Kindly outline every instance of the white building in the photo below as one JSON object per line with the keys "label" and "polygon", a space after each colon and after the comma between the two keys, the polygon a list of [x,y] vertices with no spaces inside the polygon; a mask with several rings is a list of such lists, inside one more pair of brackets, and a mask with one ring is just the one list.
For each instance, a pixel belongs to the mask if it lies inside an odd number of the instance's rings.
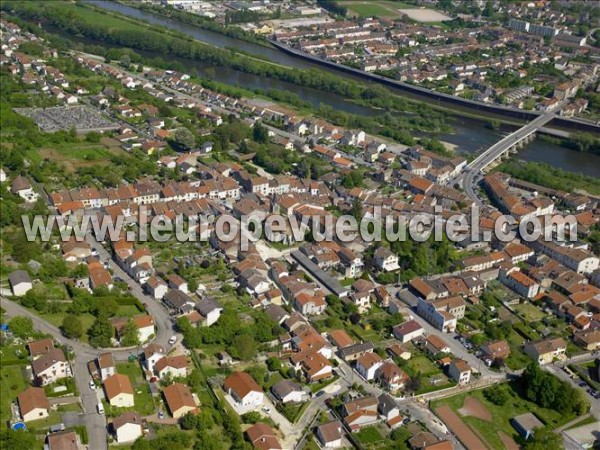
{"label": "white building", "polygon": [[112,426],[117,442],[120,444],[134,441],[143,435],[142,419],[139,413],[132,411],[128,411],[117,417],[112,421]]}
{"label": "white building", "polygon": [[244,372],[235,372],[226,379],[224,383],[224,389],[234,400],[234,401],[242,406],[247,406],[262,407],[264,399],[264,394],[261,388],[251,376]]}

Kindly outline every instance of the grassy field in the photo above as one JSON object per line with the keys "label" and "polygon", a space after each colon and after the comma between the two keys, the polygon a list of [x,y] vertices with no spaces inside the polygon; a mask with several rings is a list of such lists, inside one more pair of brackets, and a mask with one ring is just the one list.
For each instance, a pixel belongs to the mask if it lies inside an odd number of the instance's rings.
{"label": "grassy field", "polygon": [[[565,416],[555,411],[539,407],[535,404],[524,399],[517,395],[515,386],[506,385],[507,390],[512,394],[507,402],[501,406],[496,405],[488,401],[485,397],[482,389],[439,400],[431,403],[430,407],[433,411],[440,406],[446,404],[461,417],[463,421],[471,427],[488,442],[491,448],[504,448],[497,432],[503,432],[509,436],[516,438],[518,434],[511,424],[510,419],[515,416],[529,412],[533,413],[546,424],[556,428],[574,419],[572,416]],[[484,405],[494,418],[492,422],[469,416],[464,417],[457,411],[463,407],[464,401],[467,396],[475,397]]]}
{"label": "grassy field", "polygon": [[393,18],[400,17],[399,9],[406,8],[410,8],[412,6],[401,2],[383,1],[341,1],[340,4],[348,8],[349,12],[364,17],[369,17],[373,16],[382,17],[389,17]]}
{"label": "grassy field", "polygon": [[380,432],[376,426],[371,426],[360,429],[360,431],[355,434],[356,439],[363,444],[369,445],[370,444],[375,444],[383,440],[383,437]]}
{"label": "grassy field", "polygon": [[23,371],[25,365],[2,365],[0,368],[0,420],[4,423],[12,418],[11,403],[16,400],[16,396],[27,388],[28,384],[24,377]]}
{"label": "grassy field", "polygon": [[423,377],[427,377],[439,374],[441,373],[440,369],[432,362],[425,356],[415,356],[408,361],[407,365],[413,369],[416,372],[420,371]]}
{"label": "grassy field", "polygon": [[527,322],[531,322],[538,321],[544,318],[546,314],[538,308],[530,303],[524,303],[514,306],[513,308],[516,312],[524,318]]}

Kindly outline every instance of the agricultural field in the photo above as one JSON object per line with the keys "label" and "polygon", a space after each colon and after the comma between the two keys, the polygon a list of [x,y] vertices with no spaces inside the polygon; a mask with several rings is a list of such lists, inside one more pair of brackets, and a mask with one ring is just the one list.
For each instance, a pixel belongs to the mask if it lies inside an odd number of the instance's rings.
{"label": "agricultural field", "polygon": [[374,16],[378,17],[395,18],[402,16],[398,8],[408,8],[410,6],[400,2],[384,1],[341,1],[340,4],[348,8],[350,14],[354,14],[363,17],[370,17]]}

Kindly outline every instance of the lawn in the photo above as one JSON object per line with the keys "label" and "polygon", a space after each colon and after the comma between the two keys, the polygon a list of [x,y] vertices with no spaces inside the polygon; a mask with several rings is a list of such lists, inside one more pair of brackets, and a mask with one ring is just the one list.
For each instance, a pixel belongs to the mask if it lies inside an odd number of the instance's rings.
{"label": "lawn", "polygon": [[[66,312],[57,313],[49,314],[51,313],[40,314],[36,311],[32,309],[29,310],[36,313],[43,319],[58,327],[62,327],[63,320],[66,315]],[[80,339],[82,341],[88,343],[88,338],[87,331],[91,326],[95,320],[94,316],[88,313],[80,314],[77,317],[81,320],[84,333]]]}
{"label": "lawn", "polygon": [[1,365],[0,370],[0,420],[4,423],[12,418],[11,407],[11,402],[16,400],[16,396],[27,388],[28,384],[23,373],[24,365]]}
{"label": "lawn", "polygon": [[[473,391],[432,402],[429,407],[434,410],[440,406],[446,404],[461,417],[463,421],[476,430],[479,435],[483,437],[492,448],[504,448],[497,432],[502,432],[516,439],[518,434],[511,424],[510,419],[515,416],[529,412],[534,413],[540,420],[554,428],[558,427],[574,419],[574,416],[565,416],[553,410],[539,407],[535,404],[524,399],[516,394],[516,385],[504,385],[511,394],[508,401],[502,406],[495,405],[486,399],[482,390]],[[475,397],[484,405],[491,414],[494,420],[490,422],[471,416],[463,416],[457,411],[462,407],[467,396]]]}
{"label": "lawn", "polygon": [[534,322],[542,319],[547,315],[541,310],[535,306],[530,303],[525,303],[514,306],[513,308],[520,316],[524,318],[525,321],[530,322]]}
{"label": "lawn", "polygon": [[377,443],[383,440],[383,437],[380,432],[376,426],[369,426],[362,429],[354,435],[357,440],[361,443],[366,445],[373,444]]}
{"label": "lawn", "polygon": [[345,1],[339,3],[348,8],[349,12],[353,12],[362,17],[369,17],[373,16],[382,17],[391,17],[393,18],[398,17],[402,14],[397,10],[404,8],[409,8],[412,6],[401,2],[379,1]]}
{"label": "lawn", "polygon": [[129,377],[134,389],[134,399],[135,405],[134,410],[138,412],[143,416],[153,414],[156,409],[153,397],[149,390],[148,384],[143,377],[142,370],[138,361],[123,363],[118,363],[116,368],[118,373],[127,375]]}
{"label": "lawn", "polygon": [[407,366],[409,367],[416,373],[420,371],[423,377],[429,377],[433,375],[436,375],[441,373],[440,369],[431,361],[425,356],[416,356],[407,361]]}
{"label": "lawn", "polygon": [[134,305],[120,305],[117,311],[116,316],[132,317],[133,316],[141,314],[141,313],[138,308]]}

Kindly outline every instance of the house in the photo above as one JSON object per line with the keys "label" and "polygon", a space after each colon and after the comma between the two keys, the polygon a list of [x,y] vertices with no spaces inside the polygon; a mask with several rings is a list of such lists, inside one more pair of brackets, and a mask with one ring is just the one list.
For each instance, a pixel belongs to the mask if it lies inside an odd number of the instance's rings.
{"label": "house", "polygon": [[333,376],[333,366],[325,356],[318,352],[313,352],[301,361],[301,368],[308,382],[314,382]]}
{"label": "house", "polygon": [[281,450],[283,448],[276,437],[275,431],[268,425],[263,423],[256,423],[246,430],[245,432],[248,439],[252,444],[254,448],[261,450]]}
{"label": "house", "polygon": [[16,176],[11,185],[11,192],[16,195],[17,195],[29,203],[33,203],[36,202],[39,196],[34,190],[31,184],[28,179],[22,176]]}
{"label": "house", "polygon": [[160,379],[164,379],[168,375],[174,378],[177,377],[183,377],[187,376],[188,363],[186,355],[178,355],[180,356],[164,357],[157,361],[154,366],[154,370],[157,375]]}
{"label": "house", "polygon": [[600,329],[588,329],[588,330],[575,333],[574,338],[574,342],[579,345],[583,347],[586,351],[595,351],[600,349]]}
{"label": "house", "polygon": [[339,329],[337,330],[333,330],[329,332],[329,336],[331,343],[339,349],[347,347],[354,344],[354,340],[343,330]]}
{"label": "house", "polygon": [[157,344],[151,343],[144,349],[144,366],[150,373],[154,373],[154,367],[156,363],[166,355],[166,353],[163,347]]}
{"label": "house", "polygon": [[50,405],[43,388],[35,387],[28,387],[27,389],[19,394],[17,398],[20,414],[23,421],[26,422],[42,419],[49,416]]}
{"label": "house", "polygon": [[128,376],[116,373],[105,379],[103,385],[107,400],[111,406],[122,407],[134,407],[134,391],[132,385]]}
{"label": "house", "polygon": [[397,255],[385,247],[379,247],[374,254],[374,263],[376,268],[383,271],[387,272],[392,271],[399,269],[399,265],[398,262],[399,260]]}
{"label": "house", "polygon": [[262,389],[250,375],[244,372],[235,372],[225,380],[223,388],[237,403],[243,406],[253,406],[258,407],[262,406],[264,399],[264,394]]}
{"label": "house", "polygon": [[507,271],[500,269],[500,281],[508,287],[516,292],[521,296],[527,298],[534,298],[539,293],[540,285],[524,274],[517,270],[511,270]]}
{"label": "house", "polygon": [[392,331],[395,338],[399,340],[402,343],[406,343],[411,341],[414,339],[423,335],[425,331],[423,327],[419,323],[414,320],[411,320],[395,326]]}
{"label": "house", "polygon": [[221,305],[213,299],[205,298],[199,302],[195,306],[196,310],[203,316],[202,325],[209,327],[218,321],[222,313],[223,309]]}
{"label": "house", "polygon": [[97,361],[98,367],[100,371],[100,376],[102,381],[106,380],[109,377],[116,373],[116,367],[112,353],[108,352],[102,354],[98,356]]}
{"label": "house", "polygon": [[377,398],[378,402],[378,411],[380,415],[384,418],[388,426],[394,428],[401,424],[403,418],[400,414],[400,410],[394,399],[390,394],[384,393]]}
{"label": "house", "polygon": [[85,448],[81,443],[79,436],[73,431],[62,431],[58,432],[47,434],[47,446],[48,450],[80,450]]}
{"label": "house", "polygon": [[356,344],[345,347],[339,350],[339,355],[347,362],[355,361],[361,356],[366,353],[373,352],[374,348],[373,344],[370,342],[364,342],[362,343]]}
{"label": "house", "polygon": [[276,398],[283,403],[294,402],[298,403],[306,400],[307,396],[299,384],[289,380],[283,380],[271,386],[271,391]]}
{"label": "house", "polygon": [[163,298],[163,303],[171,310],[173,314],[179,314],[188,313],[194,309],[196,302],[189,295],[182,291],[177,289],[170,289]]}
{"label": "house", "polygon": [[480,349],[485,357],[493,361],[499,360],[503,360],[510,355],[510,347],[505,340],[499,340],[497,341],[490,342],[481,346]]}
{"label": "house", "polygon": [[23,270],[18,270],[11,273],[8,278],[10,286],[13,296],[24,296],[28,291],[32,289],[32,282],[27,272]]}
{"label": "house", "polygon": [[342,424],[337,420],[335,420],[316,427],[315,432],[317,438],[321,445],[325,448],[338,448],[342,447],[343,433],[342,428]]}
{"label": "house", "polygon": [[33,361],[40,356],[44,355],[54,348],[54,343],[51,337],[39,340],[27,342],[27,346]]}
{"label": "house", "polygon": [[155,334],[155,325],[153,316],[147,314],[136,316],[129,318],[111,318],[110,321],[115,329],[117,338],[120,340],[122,337],[121,335],[129,320],[131,320],[137,329],[138,333],[138,339],[142,344],[149,340]]}
{"label": "house", "polygon": [[539,420],[533,413],[529,412],[530,413],[525,413],[518,416],[514,417],[510,420],[513,426],[519,433],[526,440],[532,437],[535,429],[540,428],[544,428],[544,423]]}
{"label": "house", "polygon": [[196,401],[193,395],[187,386],[181,383],[174,383],[164,388],[163,395],[168,408],[173,418],[178,419],[189,413],[196,413],[198,410]]}
{"label": "house", "polygon": [[551,363],[555,358],[559,358],[565,354],[566,350],[566,343],[563,338],[553,338],[535,342],[530,342],[525,344],[524,349],[525,353],[541,365]]}
{"label": "house", "polygon": [[376,353],[365,353],[359,357],[356,361],[356,370],[362,377],[368,381],[373,380],[377,372],[382,365],[383,361],[381,357]]}
{"label": "house", "polygon": [[408,351],[405,347],[401,345],[396,343],[388,347],[387,351],[390,356],[400,358],[404,360],[409,360],[412,356],[410,351]]}
{"label": "house", "polygon": [[91,256],[91,247],[87,242],[83,241],[77,241],[76,239],[72,239],[62,244],[62,251],[63,257],[66,261],[70,262],[74,262],[81,261],[90,256]]}
{"label": "house", "polygon": [[322,314],[325,310],[327,306],[326,302],[323,296],[318,292],[312,295],[307,292],[301,292],[294,297],[294,307],[300,312],[305,315],[318,315]]}
{"label": "house", "polygon": [[376,376],[383,387],[391,392],[395,392],[403,388],[410,378],[399,366],[392,362],[386,360],[379,368]]}
{"label": "house", "polygon": [[113,420],[112,425],[112,429],[118,443],[120,444],[134,441],[143,435],[143,431],[142,418],[139,413],[132,411],[127,411]]}
{"label": "house", "polygon": [[359,431],[362,427],[370,425],[378,421],[379,417],[377,410],[378,408],[378,401],[376,397],[371,396],[356,399],[348,402],[343,405],[342,413],[346,427],[353,432]]}
{"label": "house", "polygon": [[467,362],[461,359],[454,359],[450,364],[448,368],[448,372],[450,377],[460,385],[466,384],[470,381],[471,373],[471,368]]}
{"label": "house", "polygon": [[156,299],[162,299],[166,294],[168,290],[168,287],[166,282],[160,278],[155,276],[151,276],[145,283],[145,289],[147,293],[151,296]]}
{"label": "house", "polygon": [[445,341],[436,335],[429,335],[425,341],[425,349],[430,353],[434,355],[441,353],[450,353],[451,349]]}
{"label": "house", "polygon": [[34,378],[39,385],[44,386],[52,383],[58,380],[72,376],[71,368],[62,350],[58,348],[53,348],[43,355],[33,361],[31,365]]}
{"label": "house", "polygon": [[188,284],[186,280],[185,280],[180,276],[176,274],[172,274],[167,277],[168,284],[171,289],[177,289],[187,294],[189,293]]}

